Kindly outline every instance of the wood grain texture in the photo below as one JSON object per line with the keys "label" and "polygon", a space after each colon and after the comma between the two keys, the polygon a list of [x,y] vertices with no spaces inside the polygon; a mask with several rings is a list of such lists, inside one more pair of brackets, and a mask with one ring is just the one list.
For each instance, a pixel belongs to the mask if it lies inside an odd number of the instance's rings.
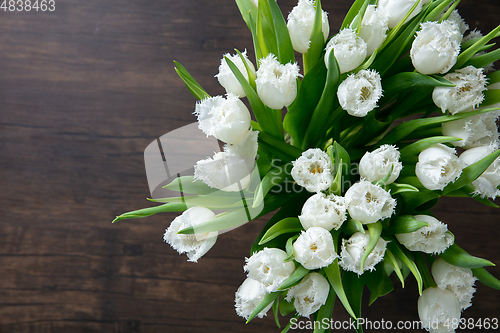
{"label": "wood grain texture", "polygon": [[[242,268],[251,244],[268,218],[263,218],[220,236],[214,248],[197,264],[189,263],[162,241],[162,234],[176,214],[169,214],[111,224],[113,217],[126,211],[150,206],[145,199],[149,194],[143,163],[143,151],[149,143],[165,133],[195,121],[193,114],[195,100],[173,70],[173,60],[181,61],[211,95],[224,93],[215,78],[221,56],[235,48],[252,50],[250,35],[233,1],[109,0],[56,0],[56,12],[0,12],[0,290],[0,332],[277,332],[272,316],[246,324],[234,311],[234,293],[245,277]],[[499,210],[484,207],[471,200],[442,200],[434,212],[455,233],[457,242],[472,254],[500,262]],[[363,309],[363,316],[373,320],[417,320],[415,283],[409,282],[405,289],[397,285],[394,292]],[[500,21],[498,0],[463,0],[459,7],[468,24],[488,32]],[[472,307],[464,312],[464,318],[492,318],[500,315],[500,293],[479,284]],[[331,33],[336,32],[350,5],[350,0],[325,0],[322,5],[330,14]],[[289,13],[296,0],[279,0],[283,13]],[[337,302],[334,318],[344,321],[349,317]],[[500,269],[495,267],[489,270],[499,278]]]}

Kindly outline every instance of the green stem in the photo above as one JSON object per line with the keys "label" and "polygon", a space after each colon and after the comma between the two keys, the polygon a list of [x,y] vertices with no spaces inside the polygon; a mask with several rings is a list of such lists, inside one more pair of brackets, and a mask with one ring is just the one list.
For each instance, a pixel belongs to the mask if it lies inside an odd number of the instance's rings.
{"label": "green stem", "polygon": [[416,263],[419,270],[423,278],[423,280],[425,288],[437,287],[437,286],[433,279],[425,261],[422,255],[422,253],[418,254],[418,252],[415,256]]}

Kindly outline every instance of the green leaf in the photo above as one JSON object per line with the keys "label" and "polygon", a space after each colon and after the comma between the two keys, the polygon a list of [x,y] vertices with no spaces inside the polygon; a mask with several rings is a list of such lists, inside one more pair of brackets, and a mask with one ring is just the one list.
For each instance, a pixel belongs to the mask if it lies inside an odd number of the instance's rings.
{"label": "green leaf", "polygon": [[438,76],[434,76],[424,75],[417,72],[402,72],[387,78],[382,81],[384,93],[384,97],[387,98],[395,95],[402,91],[417,87],[434,87],[441,86],[454,87],[454,84],[443,78]]}
{"label": "green leaf", "polygon": [[310,123],[308,124],[303,144],[301,145],[303,150],[316,146],[324,133],[325,120],[333,111],[338,105],[338,99],[336,98],[336,94],[339,83],[340,73],[337,61],[334,55],[334,52],[330,52],[329,63],[327,74],[326,83],[324,87],[323,92],[319,101],[313,112]]}
{"label": "green leaf", "polygon": [[342,30],[349,27],[354,19],[358,15],[359,11],[364,4],[365,2],[369,2],[369,0],[356,0],[352,5],[350,9],[345,17],[340,29],[341,30]]}
{"label": "green leaf", "polygon": [[389,226],[384,229],[384,234],[392,235],[397,234],[410,233],[418,230],[423,227],[429,226],[430,225],[426,222],[415,219],[412,215],[400,215],[395,218],[391,220]]}
{"label": "green leaf", "polygon": [[[495,105],[500,102],[500,89],[491,89],[484,92],[485,100],[480,104],[484,107],[489,106],[491,107]],[[500,108],[494,108],[494,110],[499,110]]]}
{"label": "green leaf", "polygon": [[437,286],[433,279],[425,261],[423,257],[424,254],[422,252],[420,253],[415,253],[415,258],[417,266],[423,278],[425,288],[437,287]]}
{"label": "green leaf", "polygon": [[330,154],[334,154],[332,161],[336,174],[333,182],[331,186],[329,191],[337,195],[341,195],[344,188],[345,183],[349,181],[350,172],[351,168],[351,161],[349,153],[338,143],[334,142],[330,151]]}
{"label": "green leaf", "polygon": [[[236,3],[245,22],[251,31],[253,24],[252,23],[252,17],[255,18],[257,14],[257,9],[250,0],[236,0]],[[256,21],[254,20],[253,20],[254,23]]]}
{"label": "green leaf", "polygon": [[[349,271],[345,271],[342,276],[342,283],[345,289],[348,301],[351,305],[353,310],[356,315],[354,318],[361,318],[361,312],[362,298],[364,283],[364,275],[359,276],[355,273]],[[356,332],[363,332],[361,325],[356,328]]]}
{"label": "green leaf", "polygon": [[339,298],[347,312],[356,320],[357,317],[350,304],[343,286],[340,272],[340,268],[338,264],[338,257],[333,263],[328,266],[323,268],[323,270],[326,274],[328,280],[330,284],[333,288],[336,294]]}
{"label": "green leaf", "polygon": [[360,232],[364,234],[365,233],[365,229],[363,228],[363,224],[359,221],[349,218],[345,223],[343,228],[343,232],[348,235],[351,235],[355,233],[356,232]]}
{"label": "green leaf", "polygon": [[271,53],[277,56],[279,52],[278,51],[276,36],[274,28],[272,15],[270,6],[268,0],[258,0],[257,30],[257,35],[260,47],[262,52],[263,57],[265,57],[270,53]]}
{"label": "green leaf", "polygon": [[448,19],[451,14],[455,9],[457,7],[461,0],[455,0],[453,4],[451,4],[451,5],[448,9],[439,20],[438,22],[441,23],[443,21]]}
{"label": "green leaf", "polygon": [[285,248],[287,255],[287,256],[284,260],[284,262],[287,262],[293,260],[294,256],[294,251],[293,244],[295,240],[299,237],[299,234],[298,234],[291,237],[287,240]]}
{"label": "green leaf", "polygon": [[[257,121],[264,131],[278,138],[282,138],[283,134],[279,132],[279,128],[272,114],[271,109],[268,108],[263,104],[258,95],[245,78],[240,71],[232,61],[226,57],[224,57],[228,65],[235,76],[238,80],[242,87],[245,92],[253,112]],[[262,133],[259,133],[259,138],[260,138]]]}
{"label": "green leaf", "polygon": [[470,58],[464,65],[464,67],[469,66],[473,66],[477,68],[481,68],[493,63],[499,60],[500,58],[500,49],[497,49],[493,51],[482,55],[481,55]]}
{"label": "green leaf", "polygon": [[385,254],[384,258],[384,262],[386,262],[390,264],[394,270],[396,274],[402,285],[403,289],[405,285],[404,281],[406,279],[404,278],[398,263],[393,253],[388,249],[387,248]]}
{"label": "green leaf", "polygon": [[399,183],[392,183],[388,185],[387,186],[387,187],[390,191],[391,195],[393,196],[397,194],[408,192],[419,192],[419,189],[409,184]]}
{"label": "green leaf", "polygon": [[498,290],[500,290],[500,281],[496,278],[490,273],[483,268],[474,268],[476,269],[472,269],[472,271],[474,275],[480,282],[489,287]]}
{"label": "green leaf", "polygon": [[455,266],[460,267],[473,269],[478,268],[489,266],[495,266],[495,264],[490,261],[485,259],[472,256],[469,254],[455,243],[449,247],[446,251],[438,256],[443,259],[448,263]]}
{"label": "green leaf", "polygon": [[255,90],[256,90],[256,85],[255,81],[256,79],[256,75],[253,69],[251,69],[248,63],[242,53],[237,49],[235,49],[245,67],[249,79],[249,83],[251,87]]}
{"label": "green leaf", "polygon": [[189,73],[179,62],[175,61],[174,62],[176,66],[175,68],[174,66],[175,71],[184,82],[186,86],[195,97],[200,100],[211,97],[208,93],[205,92],[205,91],[196,81]]}
{"label": "green leaf", "polygon": [[273,315],[274,315],[275,322],[278,328],[280,329],[281,327],[279,320],[278,314],[279,310],[280,298],[278,297],[274,302],[272,307],[273,311]]}
{"label": "green leaf", "polygon": [[419,294],[420,295],[422,294],[423,282],[422,276],[421,276],[419,271],[416,265],[413,261],[409,259],[403,250],[401,249],[399,244],[396,239],[393,238],[391,242],[389,242],[387,246],[391,252],[405,264],[410,270],[414,276],[417,282]]}
{"label": "green leaf", "polygon": [[259,37],[258,39],[256,20],[252,17],[256,17],[251,15],[249,17],[249,24],[252,36],[252,40],[254,45],[255,56],[257,65],[257,69],[259,66],[259,60],[264,57],[259,43]]}
{"label": "green leaf", "polygon": [[189,194],[193,194],[204,195],[212,193],[219,190],[210,187],[201,181],[199,180],[195,180],[193,176],[182,176],[176,178],[170,183],[162,187],[170,190]]}
{"label": "green leaf", "polygon": [[379,239],[382,232],[383,227],[381,221],[376,222],[368,224],[367,226],[369,234],[370,237],[364,253],[361,259],[361,261],[360,266],[362,272],[363,270],[364,264],[370,253],[372,252],[376,245]]}
{"label": "green leaf", "polygon": [[211,209],[226,209],[242,207],[243,203],[242,199],[244,198],[240,192],[226,192],[227,194],[231,193],[232,195],[227,196],[223,195],[199,195],[175,197],[162,198],[154,199],[148,199],[149,201],[163,203],[184,203],[190,206],[202,206]]}
{"label": "green leaf", "polygon": [[263,300],[259,303],[255,309],[251,314],[246,322],[247,323],[248,323],[253,319],[269,305],[275,301],[281,293],[282,292],[271,292],[265,296]]}
{"label": "green leaf", "polygon": [[296,262],[296,267],[294,271],[289,277],[288,279],[284,281],[278,289],[280,291],[282,291],[290,288],[294,286],[300,282],[309,272],[309,271],[300,264]]}
{"label": "green leaf", "polygon": [[441,13],[443,13],[446,9],[454,0],[445,0],[435,6],[434,7],[429,14],[429,15],[426,16],[425,21],[436,21]]}
{"label": "green leaf", "polygon": [[279,151],[284,153],[290,157],[294,160],[301,156],[301,155],[303,151],[300,149],[289,144],[266,133],[259,133],[259,140],[264,142],[268,144],[272,147],[273,147],[273,150],[279,150]]}
{"label": "green leaf", "polygon": [[412,157],[417,156],[421,152],[426,149],[436,144],[442,143],[446,143],[454,141],[458,141],[462,140],[461,138],[448,136],[436,136],[434,137],[430,137],[423,139],[417,141],[405,147],[400,150],[402,160]]}
{"label": "green leaf", "polygon": [[299,219],[295,217],[290,217],[282,220],[278,222],[269,229],[267,231],[264,235],[258,245],[262,245],[266,243],[283,234],[290,233],[296,233],[304,230],[301,224]]}
{"label": "green leaf", "polygon": [[295,59],[294,52],[291,41],[288,29],[285,20],[277,3],[273,0],[267,0],[270,9],[273,22],[274,30],[276,37],[277,44],[278,54],[276,54],[280,63],[284,64],[291,63],[295,63]]}
{"label": "green leaf", "polygon": [[500,70],[499,70],[489,73],[486,75],[488,79],[488,84],[490,85],[495,83],[500,82]]}
{"label": "green leaf", "polygon": [[179,231],[178,234],[202,234],[206,233],[219,231],[240,226],[250,221],[251,219],[251,215],[247,207],[243,208],[225,212],[217,215],[215,219],[186,228]]}
{"label": "green leaf", "polygon": [[267,194],[273,187],[282,183],[289,177],[292,165],[288,163],[289,164],[275,166],[266,173],[256,190],[254,196],[253,204],[253,208],[257,207],[264,199]]}
{"label": "green leaf", "polygon": [[329,293],[326,302],[320,308],[317,313],[315,321],[319,322],[319,328],[314,325],[314,329],[313,333],[322,333],[326,331],[330,326],[328,325],[324,325],[325,318],[329,324],[331,321],[336,295],[332,287],[330,285]]}
{"label": "green leaf", "polygon": [[446,186],[443,191],[443,194],[445,194],[458,189],[473,182],[500,156],[500,150],[497,150],[478,161],[464,168],[459,178],[454,182]]}
{"label": "green leaf", "polygon": [[364,273],[365,277],[365,282],[367,286],[371,293],[368,304],[372,305],[374,301],[378,298],[386,295],[391,292],[394,288],[393,284],[390,278],[386,273],[383,267],[383,263],[381,261],[376,267],[374,271]]}
{"label": "green leaf", "polygon": [[325,44],[325,40],[328,36],[324,37],[322,30],[322,13],[321,2],[320,0],[316,0],[315,5],[315,17],[311,34],[309,47],[307,51],[303,56],[304,60],[304,73],[306,74],[314,65],[317,62],[322,60],[322,53],[324,49]]}
{"label": "green leaf", "polygon": [[188,209],[185,203],[168,203],[154,207],[146,208],[133,211],[122,214],[116,217],[112,222],[113,223],[126,219],[136,218],[140,218],[150,216],[158,213],[171,212],[182,212]]}
{"label": "green leaf", "polygon": [[492,39],[500,32],[500,25],[493,30],[485,36],[481,38],[477,41],[471,46],[464,51],[457,57],[457,61],[453,68],[449,71],[451,72],[458,68],[462,68],[466,62],[474,56],[479,50],[481,48],[485,45]]}

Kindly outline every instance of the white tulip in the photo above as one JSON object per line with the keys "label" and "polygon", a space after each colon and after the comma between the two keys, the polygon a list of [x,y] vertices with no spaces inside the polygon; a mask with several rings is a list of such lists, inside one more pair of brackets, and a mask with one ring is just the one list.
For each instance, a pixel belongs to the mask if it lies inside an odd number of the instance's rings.
{"label": "white tulip", "polygon": [[396,147],[391,145],[382,145],[381,147],[371,152],[366,152],[365,154],[361,159],[359,165],[359,172],[361,177],[371,182],[375,182],[384,179],[391,171],[391,174],[386,184],[391,184],[398,178],[403,165],[399,160],[400,154]]}
{"label": "white tulip", "polygon": [[359,36],[367,43],[367,56],[369,56],[377,49],[382,45],[386,38],[387,34],[389,18],[386,12],[377,9],[376,5],[369,5],[366,10],[363,19],[361,27]]}
{"label": "white tulip", "polygon": [[370,224],[390,217],[394,212],[396,204],[396,200],[391,197],[390,193],[386,191],[378,185],[375,185],[368,181],[362,179],[350,187],[345,194],[345,198],[350,216],[363,224]]}
{"label": "white tulip", "polygon": [[254,254],[249,258],[246,258],[246,264],[244,267],[245,272],[248,272],[248,277],[262,283],[267,292],[275,292],[283,282],[292,274],[295,269],[295,265],[293,261],[287,262],[283,262],[287,257],[287,253],[280,249],[276,248],[266,248]]}
{"label": "white tulip", "polygon": [[330,286],[327,280],[321,274],[313,272],[306,275],[300,283],[289,289],[286,299],[289,303],[294,298],[294,305],[297,312],[304,317],[308,317],[319,309],[323,305],[325,304],[330,290]]}
{"label": "white tulip", "polygon": [[442,144],[436,144],[422,151],[419,155],[415,171],[417,177],[424,187],[430,190],[442,190],[450,183],[455,181],[461,174],[463,168],[463,164],[455,153],[455,149],[446,146]]}
{"label": "white tulip", "polygon": [[362,70],[353,75],[349,75],[339,86],[337,92],[337,97],[342,108],[347,111],[348,114],[358,117],[364,117],[372,110],[377,107],[377,103],[382,95],[382,88],[380,75],[374,70]]}
{"label": "white tulip", "polygon": [[342,241],[341,251],[340,255],[341,259],[339,262],[340,266],[345,270],[354,272],[360,275],[364,273],[364,271],[369,270],[371,271],[375,269],[375,265],[382,261],[385,253],[387,242],[380,237],[375,247],[364,262],[363,269],[361,269],[361,260],[367,248],[370,238],[368,233],[355,232],[348,240],[344,239]]}
{"label": "white tulip", "polygon": [[455,9],[450,15],[447,20],[450,21],[454,22],[458,27],[461,34],[464,35],[464,34],[469,28],[469,26],[464,20],[459,13],[457,9]]}
{"label": "white tulip", "polygon": [[458,27],[454,22],[448,21],[443,21],[442,23],[430,22],[425,22],[421,24],[421,30],[417,32],[417,35],[413,42],[410,54],[415,69],[422,74],[435,74],[439,73],[443,74],[449,71],[455,65],[460,49],[460,45],[462,38]]}
{"label": "white tulip", "polygon": [[312,149],[309,149],[303,153],[298,159],[292,162],[293,166],[291,172],[293,178],[297,184],[305,188],[310,192],[318,192],[323,191],[329,188],[333,181],[332,169],[333,169],[332,163],[329,156],[319,148]]}
{"label": "white tulip", "polygon": [[486,86],[487,80],[482,68],[477,69],[472,66],[468,66],[446,75],[445,74],[444,78],[454,84],[454,87],[435,87],[432,96],[434,102],[442,111],[444,113],[448,111],[453,114],[469,111],[477,107],[484,99],[483,91],[487,90]]}
{"label": "white tulip", "polygon": [[500,112],[489,112],[470,117],[449,122],[444,122],[441,127],[443,135],[462,138],[462,140],[450,142],[455,146],[462,147],[467,149],[480,146],[494,144],[500,144],[498,128],[496,125],[497,120],[500,115]]}
{"label": "white tulip", "polygon": [[[395,27],[406,15],[412,7],[418,0],[378,0],[378,6],[379,10],[384,11],[389,18],[388,24],[391,29]],[[423,1],[420,1],[416,8],[405,22],[416,16],[421,10]]]}
{"label": "white tulip", "polygon": [[260,60],[260,66],[256,73],[257,77],[256,80],[257,92],[262,102],[267,106],[273,109],[281,109],[286,106],[288,106],[294,101],[297,94],[297,83],[296,81],[299,75],[299,68],[297,64],[288,63],[284,65],[280,63],[273,54],[269,54],[268,56]]}
{"label": "white tulip", "polygon": [[342,224],[346,219],[346,211],[345,198],[331,194],[327,196],[322,193],[317,193],[309,198],[303,205],[301,215],[298,217],[305,230],[306,230],[312,227],[321,227],[329,231],[333,229],[338,230]]}
{"label": "white tulip", "polygon": [[258,131],[254,131],[250,130],[240,141],[237,145],[224,145],[223,149],[227,156],[235,156],[243,158],[247,161],[247,170],[252,170],[254,165],[257,154],[258,148]]}
{"label": "white tulip", "polygon": [[363,63],[367,55],[367,44],[362,38],[358,37],[354,30],[347,28],[341,31],[336,35],[331,38],[326,47],[326,51],[324,59],[327,69],[328,67],[328,62],[330,54],[333,51],[339,67],[340,73],[348,72],[353,70]]}
{"label": "white tulip", "polygon": [[[494,200],[498,196],[500,196],[500,191],[498,188],[500,185],[500,156],[491,164],[479,178],[472,182],[475,190],[475,194],[479,195],[483,198],[487,197]],[[466,167],[476,162],[497,150],[499,146],[495,145],[482,146],[473,148],[464,151],[459,157]]]}
{"label": "white tulip", "polygon": [[[299,0],[297,5],[292,10],[289,14],[287,20],[287,25],[291,40],[294,50],[300,53],[305,53],[309,50],[310,38],[313,29],[315,17],[315,0]],[[322,31],[325,43],[329,34],[329,29],[328,16],[326,12],[322,10]]]}
{"label": "white tulip", "polygon": [[466,309],[472,305],[471,300],[475,291],[474,285],[477,278],[474,277],[471,269],[453,266],[440,258],[433,262],[432,267],[432,275],[438,287],[442,290],[448,289],[454,293],[458,300],[462,310]]}
{"label": "white tulip", "polygon": [[249,110],[237,96],[230,93],[226,98],[219,96],[207,98],[196,103],[195,113],[198,119],[198,126],[207,136],[211,135],[226,143],[232,144],[236,144],[245,136],[248,131],[250,126],[251,118]]}
{"label": "white tulip", "polygon": [[[225,57],[235,64],[247,81],[249,80],[247,70],[239,54],[231,55],[227,52],[221,60],[221,63],[219,67],[219,73],[215,75],[220,83],[225,89],[228,94],[230,93],[235,95],[241,98],[246,96],[243,88],[230,68],[226,61]],[[242,54],[248,66],[255,76],[255,68],[251,61],[248,58],[246,50]]]}
{"label": "white tulip", "polygon": [[395,235],[398,241],[408,249],[411,251],[421,251],[421,252],[438,254],[443,252],[454,243],[454,236],[450,233],[448,233],[447,225],[433,217],[428,215],[415,215],[414,218],[420,221],[427,222],[429,225],[410,233],[397,234]]}
{"label": "white tulip", "polygon": [[196,233],[196,225],[215,219],[216,215],[211,210],[204,207],[191,207],[185,211],[179,216],[174,219],[164,234],[164,241],[167,243],[180,254],[186,253],[189,262],[195,262],[210,250],[216,242],[217,236],[217,232],[213,232],[202,234],[178,234],[178,231],[190,227],[194,227]]}
{"label": "white tulip", "polygon": [[458,326],[461,315],[459,302],[453,292],[446,289],[442,290],[438,288],[427,288],[422,293],[418,300],[418,311],[419,317],[425,329],[432,333],[450,333],[456,331],[453,327],[452,323],[457,323]]}
{"label": "white tulip", "polygon": [[334,248],[333,239],[329,231],[320,227],[310,227],[310,228],[302,232],[293,245],[295,260],[307,269],[311,270],[325,267],[332,263],[338,256]]}
{"label": "white tulip", "polygon": [[[238,315],[246,319],[248,319],[252,313],[267,294],[265,287],[260,283],[250,278],[247,278],[238,289],[235,295],[235,308]],[[263,310],[257,315],[260,319],[261,318],[266,315],[270,308],[272,307],[272,302]]]}

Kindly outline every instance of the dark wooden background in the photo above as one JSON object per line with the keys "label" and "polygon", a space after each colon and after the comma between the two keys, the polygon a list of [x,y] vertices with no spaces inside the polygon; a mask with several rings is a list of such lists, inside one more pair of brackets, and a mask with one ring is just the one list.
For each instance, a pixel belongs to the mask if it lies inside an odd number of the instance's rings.
{"label": "dark wooden background", "polygon": [[[162,234],[176,214],[168,214],[110,224],[113,217],[126,211],[151,206],[145,199],[149,194],[143,162],[143,150],[152,140],[181,126],[194,122],[194,99],[173,70],[173,60],[181,61],[212,95],[224,93],[215,78],[222,53],[248,48],[253,54],[250,35],[233,1],[109,0],[56,0],[56,12],[0,12],[0,332],[278,332],[271,316],[246,324],[234,311],[234,293],[245,277],[242,268],[252,242],[265,222],[263,218],[220,236],[214,248],[197,264],[189,263],[162,241]],[[455,234],[458,242],[471,253],[500,263],[499,211],[483,207],[471,200],[442,200],[435,212]],[[417,320],[416,287],[411,278],[404,291],[398,284],[393,293],[364,308],[364,316],[372,320]],[[490,31],[500,20],[498,0],[464,0],[459,8],[469,24]],[[464,318],[500,317],[500,293],[479,284],[473,306],[464,312]],[[325,0],[323,6],[328,11],[332,32],[336,32],[350,4],[350,0]],[[338,302],[334,318],[345,321],[348,317]],[[280,0],[284,12],[288,13],[296,1]],[[489,270],[500,278],[500,268]]]}

